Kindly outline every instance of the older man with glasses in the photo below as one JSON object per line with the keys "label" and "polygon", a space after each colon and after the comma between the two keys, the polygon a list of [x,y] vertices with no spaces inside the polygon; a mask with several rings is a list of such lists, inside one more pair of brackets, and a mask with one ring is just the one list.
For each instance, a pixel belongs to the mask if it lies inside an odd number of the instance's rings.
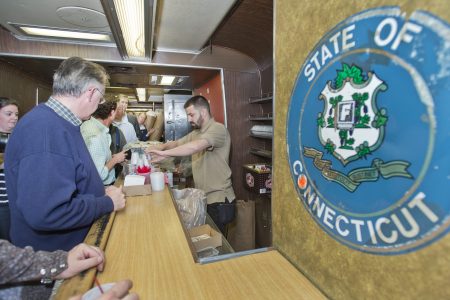
{"label": "older man with glasses", "polygon": [[79,243],[83,241],[92,223],[101,216],[125,208],[125,198],[121,188],[110,186],[105,188],[80,132],[80,126],[83,120],[87,120],[103,100],[105,86],[108,82],[108,76],[104,68],[96,64],[77,57],[72,57],[62,62],[54,74],[53,93],[47,102],[37,106],[21,119],[10,138],[5,156],[6,182],[10,199],[11,217],[11,239],[14,245],[22,247],[30,245],[36,250],[54,251],[58,249],[69,250]]}

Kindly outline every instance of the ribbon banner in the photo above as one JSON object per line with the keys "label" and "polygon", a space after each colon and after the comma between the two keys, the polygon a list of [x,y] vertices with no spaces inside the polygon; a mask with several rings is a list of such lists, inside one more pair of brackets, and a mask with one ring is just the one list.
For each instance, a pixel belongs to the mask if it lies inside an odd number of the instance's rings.
{"label": "ribbon banner", "polygon": [[410,164],[408,162],[397,160],[384,163],[381,159],[374,159],[372,162],[371,167],[359,168],[350,171],[347,175],[335,170],[331,169],[332,162],[328,160],[322,160],[323,152],[322,152],[313,148],[304,147],[304,157],[313,158],[313,163],[316,168],[321,171],[321,174],[328,180],[338,183],[351,192],[355,191],[361,182],[377,181],[380,176],[386,179],[394,177],[414,178],[407,170]]}

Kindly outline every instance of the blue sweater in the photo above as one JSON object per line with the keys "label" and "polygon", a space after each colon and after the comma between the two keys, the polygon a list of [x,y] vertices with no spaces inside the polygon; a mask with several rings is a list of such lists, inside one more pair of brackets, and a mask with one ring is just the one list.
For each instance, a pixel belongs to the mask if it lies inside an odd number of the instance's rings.
{"label": "blue sweater", "polygon": [[22,247],[29,245],[36,250],[54,251],[58,249],[69,250],[74,246],[83,241],[92,223],[101,216],[113,211],[113,203],[110,197],[106,196],[104,187],[82,137],[79,126],[75,126],[58,115],[48,106],[41,104],[24,116],[18,123],[9,141],[5,156],[5,172],[11,212],[11,238],[14,245]]}

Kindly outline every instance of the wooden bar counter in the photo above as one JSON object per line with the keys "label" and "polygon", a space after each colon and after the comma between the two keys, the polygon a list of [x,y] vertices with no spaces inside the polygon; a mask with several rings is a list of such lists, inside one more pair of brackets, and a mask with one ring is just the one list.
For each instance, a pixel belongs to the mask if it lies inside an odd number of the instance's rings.
{"label": "wooden bar counter", "polygon": [[[167,188],[161,192],[153,192],[152,195],[128,197],[126,209],[110,216],[107,220],[100,220],[101,224],[95,224],[86,238],[86,243],[99,245],[105,251],[106,263],[104,271],[96,275],[101,283],[115,282],[122,279],[131,279],[134,285],[132,291],[138,293],[141,299],[321,299],[325,298],[316,287],[295,268],[276,250],[271,250],[205,264],[197,263],[194,259],[182,225],[170,192]],[[92,287],[95,274],[95,269],[66,281],[58,289],[56,299],[66,299],[73,295],[83,293]]]}

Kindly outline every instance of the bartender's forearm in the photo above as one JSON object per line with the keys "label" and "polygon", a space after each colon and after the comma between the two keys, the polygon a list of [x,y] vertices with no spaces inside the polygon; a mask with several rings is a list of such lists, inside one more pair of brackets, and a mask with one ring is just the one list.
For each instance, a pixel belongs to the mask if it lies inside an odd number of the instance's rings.
{"label": "bartender's forearm", "polygon": [[165,155],[173,157],[186,156],[191,155],[209,147],[210,146],[207,140],[205,139],[199,139],[179,146],[165,151],[164,152]]}
{"label": "bartender's forearm", "polygon": [[172,149],[177,147],[178,145],[177,141],[171,141],[167,142],[163,144],[158,145],[157,148],[159,150],[163,150],[161,151]]}

